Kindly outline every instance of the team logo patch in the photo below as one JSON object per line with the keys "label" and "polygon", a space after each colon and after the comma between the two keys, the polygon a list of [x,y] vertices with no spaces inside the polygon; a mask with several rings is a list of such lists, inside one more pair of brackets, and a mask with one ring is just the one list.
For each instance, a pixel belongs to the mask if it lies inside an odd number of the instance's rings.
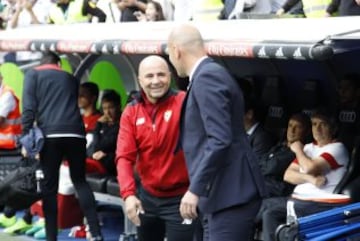
{"label": "team logo patch", "polygon": [[171,117],[172,113],[172,110],[167,110],[168,111],[165,111],[164,115],[164,119],[167,123]]}
{"label": "team logo patch", "polygon": [[145,122],[145,118],[143,117],[141,117],[137,119],[136,122],[136,126],[143,125]]}

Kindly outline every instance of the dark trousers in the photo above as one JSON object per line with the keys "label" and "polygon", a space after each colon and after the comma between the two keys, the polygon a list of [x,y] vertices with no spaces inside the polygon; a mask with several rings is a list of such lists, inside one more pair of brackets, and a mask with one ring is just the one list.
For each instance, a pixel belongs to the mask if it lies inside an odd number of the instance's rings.
{"label": "dark trousers", "polygon": [[[266,210],[264,210],[262,218],[263,236],[264,241],[275,241],[275,233],[278,226],[282,224],[286,223],[287,209],[286,207],[288,198],[279,197],[277,198],[271,198],[271,205],[267,206]],[[291,199],[294,201],[294,207],[297,217],[301,217],[327,210],[344,205],[342,204],[332,204],[316,202],[308,201],[304,201],[295,199]]]}
{"label": "dark trousers", "polygon": [[182,224],[183,220],[180,215],[179,206],[182,196],[167,198],[158,198],[153,196],[145,191],[140,186],[138,194],[145,212],[144,214],[140,214],[141,225],[137,229],[139,241],[163,241],[166,235],[167,241],[192,241],[194,232],[195,222],[190,225]]}
{"label": "dark trousers", "polygon": [[206,241],[218,241],[222,240],[231,241],[242,241],[253,240],[254,234],[254,221],[255,217],[258,212],[261,205],[261,200],[256,200],[249,203],[243,205],[239,205],[224,209],[211,214],[204,214],[202,222],[203,222],[204,235],[203,240]]}
{"label": "dark trousers", "polygon": [[43,196],[43,208],[45,219],[45,225],[47,237],[47,241],[57,241],[57,198],[59,174],[59,170],[62,160],[66,157],[69,163],[70,176],[77,193],[81,208],[86,218],[89,225],[91,234],[94,236],[100,235],[100,230],[96,210],[96,205],[93,193],[85,178],[86,140],[82,138],[70,137],[63,137],[59,138],[45,138],[44,146],[40,154],[40,161],[44,174],[44,178],[41,184]]}

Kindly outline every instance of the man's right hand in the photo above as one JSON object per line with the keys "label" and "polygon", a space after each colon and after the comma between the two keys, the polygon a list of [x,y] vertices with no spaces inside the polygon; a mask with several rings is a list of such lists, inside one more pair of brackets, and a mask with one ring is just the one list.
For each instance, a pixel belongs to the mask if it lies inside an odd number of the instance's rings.
{"label": "man's right hand", "polygon": [[141,202],[135,195],[129,195],[125,200],[125,211],[127,216],[136,226],[140,226],[141,224],[139,216],[140,212],[142,215],[144,212]]}
{"label": "man's right hand", "polygon": [[314,181],[313,184],[318,187],[321,187],[326,184],[327,180],[326,177],[321,175],[322,176],[318,176],[314,177]]}

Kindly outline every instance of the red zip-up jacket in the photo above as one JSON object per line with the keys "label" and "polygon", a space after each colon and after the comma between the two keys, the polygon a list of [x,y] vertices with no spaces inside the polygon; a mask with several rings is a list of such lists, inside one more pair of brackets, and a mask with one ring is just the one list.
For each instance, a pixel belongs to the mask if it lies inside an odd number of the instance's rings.
{"label": "red zip-up jacket", "polygon": [[181,150],[176,151],[179,138],[181,106],[185,96],[184,92],[170,90],[155,106],[152,116],[151,117],[145,108],[144,98],[137,98],[127,105],[121,117],[118,137],[116,154],[117,176],[120,187],[120,194],[124,200],[127,196],[136,194],[136,187],[134,175],[134,166],[136,172],[140,178],[142,187],[153,196],[160,197],[170,197],[182,195],[188,190],[189,181],[183,151]]}

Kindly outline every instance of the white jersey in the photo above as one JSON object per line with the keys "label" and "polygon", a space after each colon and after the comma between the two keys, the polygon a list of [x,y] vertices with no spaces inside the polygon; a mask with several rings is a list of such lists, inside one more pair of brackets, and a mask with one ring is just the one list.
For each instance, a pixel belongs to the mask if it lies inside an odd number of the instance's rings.
{"label": "white jersey", "polygon": [[[346,148],[343,144],[339,142],[334,142],[321,147],[314,143],[309,143],[304,146],[304,151],[307,156],[311,158],[321,157],[325,159],[328,163],[331,169],[329,171],[325,176],[327,181],[324,186],[318,187],[310,183],[299,184],[295,187],[294,192],[295,196],[301,197],[308,198],[312,196],[317,198],[326,197],[333,192],[336,186],[340,181],[344,175],[349,161],[349,156]],[[302,172],[301,167],[299,172]]]}

